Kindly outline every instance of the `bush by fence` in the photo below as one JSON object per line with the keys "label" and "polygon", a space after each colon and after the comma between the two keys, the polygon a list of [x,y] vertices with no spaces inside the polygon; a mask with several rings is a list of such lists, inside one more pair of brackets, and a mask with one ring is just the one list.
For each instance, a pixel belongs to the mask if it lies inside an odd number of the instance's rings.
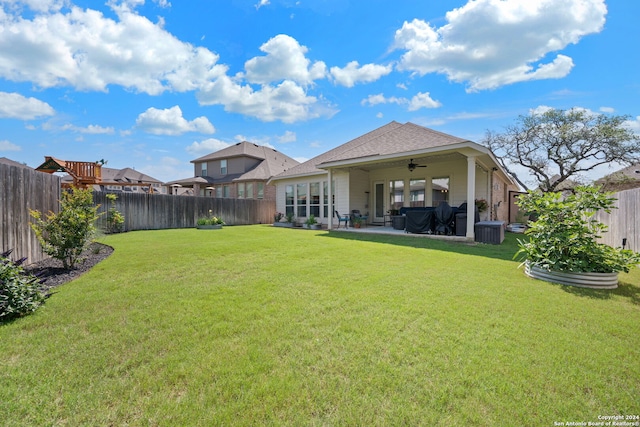
{"label": "bush by fence", "polygon": [[[118,193],[114,208],[124,215],[124,231],[195,227],[198,218],[207,216],[211,210],[212,215],[221,218],[229,225],[243,225],[267,223],[272,223],[275,212],[275,205],[274,201],[246,199],[223,199],[206,197],[135,193]],[[107,212],[111,205],[106,192],[94,192],[94,202],[101,205],[99,212]],[[97,226],[102,229],[106,229],[106,215],[102,215]]]}
{"label": "bush by fence", "polygon": [[43,252],[35,234],[29,226],[30,220],[29,210],[36,210],[44,213],[53,212],[58,212],[60,193],[60,177],[36,171],[27,167],[11,166],[0,163],[0,252],[13,249],[14,258],[27,257],[29,263],[39,261],[47,257]]}

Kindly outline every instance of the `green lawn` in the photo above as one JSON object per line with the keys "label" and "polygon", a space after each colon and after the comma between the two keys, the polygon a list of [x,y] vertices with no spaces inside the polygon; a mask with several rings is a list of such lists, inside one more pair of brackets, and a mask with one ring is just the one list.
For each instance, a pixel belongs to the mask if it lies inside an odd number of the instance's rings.
{"label": "green lawn", "polygon": [[500,246],[458,244],[404,236],[371,236],[255,226],[237,226],[216,230],[174,230],[135,232],[102,238],[116,252],[80,279],[61,287],[36,314],[0,326],[0,424],[8,426],[31,425],[161,425],[165,426],[348,425],[376,426],[453,425],[553,426],[555,422],[595,422],[599,416],[640,414],[640,271],[621,275],[621,286],[612,292],[571,288],[527,279],[511,258],[517,247],[513,234]]}

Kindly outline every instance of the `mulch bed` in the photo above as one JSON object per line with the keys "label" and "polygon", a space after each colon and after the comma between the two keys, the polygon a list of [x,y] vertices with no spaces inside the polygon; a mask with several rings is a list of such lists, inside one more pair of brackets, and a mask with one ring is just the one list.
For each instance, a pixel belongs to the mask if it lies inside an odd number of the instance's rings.
{"label": "mulch bed", "polygon": [[114,250],[112,247],[95,242],[93,242],[84,250],[81,257],[81,261],[76,264],[75,268],[68,270],[63,269],[61,261],[53,258],[49,258],[36,263],[31,264],[24,267],[25,271],[35,275],[45,280],[43,284],[43,290],[47,291],[73,280],[79,277],[101,261],[111,255]]}

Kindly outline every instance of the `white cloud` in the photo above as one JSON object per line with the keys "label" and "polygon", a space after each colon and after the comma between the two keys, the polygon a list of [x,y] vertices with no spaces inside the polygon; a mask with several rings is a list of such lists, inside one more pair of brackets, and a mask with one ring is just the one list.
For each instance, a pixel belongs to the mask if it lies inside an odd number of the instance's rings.
{"label": "white cloud", "polygon": [[442,73],[454,82],[467,82],[469,91],[497,88],[504,85],[523,81],[565,77],[573,67],[572,58],[559,54],[550,62],[542,63],[547,55],[560,51],[570,44],[576,44],[583,36],[602,31],[607,10],[604,0],[540,0],[535,2],[522,0],[477,0],[446,13],[447,23],[438,29],[419,19],[404,23],[401,29],[396,30],[394,48],[406,51],[402,57],[397,69],[410,71],[423,75],[430,73]]}
{"label": "white cloud", "polygon": [[361,105],[367,105],[372,106],[382,104],[395,104],[408,107],[408,111],[415,111],[422,108],[437,108],[442,105],[439,101],[433,100],[428,92],[424,93],[419,93],[410,99],[403,97],[386,97],[382,94],[371,95],[361,101]]}
{"label": "white cloud", "polygon": [[205,134],[214,134],[215,128],[206,117],[202,116],[188,122],[183,116],[181,108],[177,105],[168,109],[161,110],[152,107],[139,115],[136,121],[136,126],[146,132],[158,135],[180,135],[187,132],[197,132]]}
{"label": "white cloud", "polygon": [[375,81],[384,76],[389,74],[393,69],[392,65],[382,66],[384,65],[366,64],[360,67],[358,61],[350,61],[345,68],[331,67],[330,71],[331,75],[336,83],[346,87],[353,87],[357,82],[370,83]]}
{"label": "white cloud", "polygon": [[46,116],[53,116],[55,113],[54,109],[48,104],[33,97],[27,98],[17,93],[0,92],[0,118],[12,118],[24,120],[31,120]]}
{"label": "white cloud", "polygon": [[13,9],[19,9],[22,5],[26,6],[30,9],[35,12],[42,12],[55,11],[59,10],[68,3],[66,0],[0,0],[0,4],[6,4]]}
{"label": "white cloud", "polygon": [[292,81],[286,80],[277,86],[266,85],[256,91],[251,86],[238,83],[227,76],[223,76],[210,84],[197,94],[199,102],[203,105],[224,105],[225,111],[250,115],[266,122],[279,120],[285,123],[290,123],[324,116],[331,117],[336,111],[330,106],[318,102],[318,98],[308,95],[304,89]]}
{"label": "white cloud", "polygon": [[260,9],[261,7],[266,6],[270,4],[270,1],[268,0],[260,0],[255,6],[256,10]]}
{"label": "white cloud", "polygon": [[615,112],[615,109],[612,107],[607,107],[603,106],[602,108],[601,106],[599,110],[604,113],[608,113],[611,114]]}
{"label": "white cloud", "polygon": [[193,155],[215,152],[228,147],[232,145],[214,138],[210,138],[199,142],[195,141],[190,145],[186,149],[187,152]]}
{"label": "white cloud", "polygon": [[293,142],[295,142],[297,139],[296,133],[291,131],[284,131],[286,132],[282,135],[278,137],[278,142],[283,144]]}
{"label": "white cloud", "polygon": [[[0,77],[14,81],[29,81],[40,87],[70,86],[80,90],[107,91],[109,85],[118,85],[140,92],[156,95],[166,90],[184,91],[193,89],[224,72],[224,67],[217,65],[218,56],[203,48],[197,48],[181,41],[162,28],[162,21],[156,24],[130,10],[127,4],[111,5],[119,20],[107,18],[99,11],[72,6],[68,9],[39,14],[31,20],[13,12],[4,13],[0,10],[0,50],[3,56],[0,60]],[[32,0],[32,3],[43,3],[56,4],[56,2],[39,2]]]}
{"label": "white cloud", "polygon": [[415,111],[422,108],[437,108],[443,105],[439,101],[433,100],[430,96],[429,92],[424,93],[419,93],[410,100],[408,110],[411,111]]}
{"label": "white cloud", "polygon": [[635,133],[635,134],[640,135],[640,116],[636,116],[636,118],[631,120],[628,120],[624,122],[624,126],[625,126]]}
{"label": "white cloud", "polygon": [[301,46],[296,39],[284,34],[280,34],[272,38],[261,46],[260,50],[268,54],[265,56],[255,57],[245,62],[246,78],[250,83],[265,84],[290,80],[302,85],[309,85],[315,80],[324,78],[326,74],[326,65],[320,60],[311,65],[311,61],[304,56],[308,50],[305,46]]}
{"label": "white cloud", "polygon": [[10,142],[11,141],[5,140],[0,140],[0,152],[5,151],[21,151],[21,147]]}
{"label": "white cloud", "polygon": [[61,127],[60,129],[64,131],[71,131],[80,133],[85,134],[113,134],[115,131],[113,127],[104,127],[97,125],[90,125],[86,127],[80,127],[70,124],[68,124]]}
{"label": "white cloud", "polygon": [[392,103],[401,104],[407,102],[406,98],[399,98],[393,97],[387,98],[382,94],[370,95],[361,101],[361,105],[367,105],[372,106],[380,104]]}

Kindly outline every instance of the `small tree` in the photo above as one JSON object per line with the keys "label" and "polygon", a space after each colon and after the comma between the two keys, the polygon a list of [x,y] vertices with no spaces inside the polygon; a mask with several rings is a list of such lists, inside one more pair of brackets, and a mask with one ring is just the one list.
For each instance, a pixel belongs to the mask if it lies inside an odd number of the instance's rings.
{"label": "small tree", "polygon": [[107,212],[106,219],[106,233],[118,233],[123,231],[123,227],[125,219],[123,215],[116,209],[115,204],[117,197],[115,194],[107,194],[106,196],[110,203],[110,207]]}
{"label": "small tree", "polygon": [[69,191],[63,192],[60,202],[60,213],[49,212],[44,220],[40,211],[29,210],[34,220],[31,226],[43,248],[44,252],[57,259],[61,260],[65,269],[72,269],[79,260],[82,253],[91,240],[95,232],[95,222],[99,216],[97,212],[99,207],[93,204],[92,190],[73,188]]}
{"label": "small tree", "polygon": [[624,126],[628,116],[611,116],[574,109],[566,111],[551,109],[541,113],[534,113],[529,116],[519,116],[515,124],[507,127],[503,134],[488,131],[483,143],[493,151],[502,165],[524,189],[530,189],[512,170],[514,165],[519,165],[527,169],[534,178],[542,191],[554,191],[564,188],[571,181],[579,181],[582,174],[602,165],[614,162],[625,164],[632,164],[640,160],[640,137]]}

